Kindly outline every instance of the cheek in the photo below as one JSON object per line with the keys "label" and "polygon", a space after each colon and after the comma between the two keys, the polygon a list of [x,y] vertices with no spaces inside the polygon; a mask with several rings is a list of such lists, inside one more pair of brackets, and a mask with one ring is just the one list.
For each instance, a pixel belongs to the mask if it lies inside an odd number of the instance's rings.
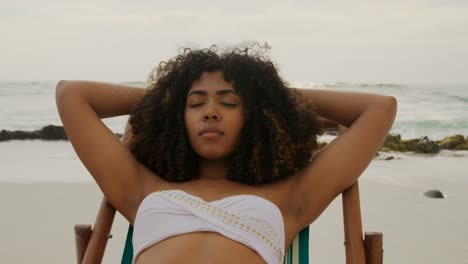
{"label": "cheek", "polygon": [[240,127],[244,127],[243,126],[245,122],[244,116],[242,111],[238,113],[237,118],[236,118]]}
{"label": "cheek", "polygon": [[232,118],[228,121],[231,123],[231,129],[236,130],[238,133],[241,130],[244,124],[244,118],[242,114],[237,114],[237,115],[230,117]]}

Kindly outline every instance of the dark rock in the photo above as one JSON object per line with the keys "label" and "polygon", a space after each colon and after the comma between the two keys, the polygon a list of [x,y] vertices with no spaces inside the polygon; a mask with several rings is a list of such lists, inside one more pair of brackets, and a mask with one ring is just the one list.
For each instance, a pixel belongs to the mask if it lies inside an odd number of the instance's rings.
{"label": "dark rock", "polygon": [[385,160],[392,160],[395,158],[393,156],[389,156],[384,159]]}
{"label": "dark rock", "polygon": [[34,138],[34,134],[33,136],[32,132],[20,131],[11,131],[3,130],[1,131],[0,132],[0,141],[15,140],[25,139]]}
{"label": "dark rock", "polygon": [[444,194],[441,191],[437,190],[429,190],[425,192],[424,195],[430,198],[445,198]]}
{"label": "dark rock", "polygon": [[401,140],[401,136],[399,134],[395,135],[388,135],[381,148],[381,151],[394,151],[405,152],[412,151],[418,153],[438,153],[441,149],[437,142],[431,140],[426,136],[417,139]]}
{"label": "dark rock", "polygon": [[468,150],[468,140],[465,140],[464,136],[459,134],[451,136],[447,137],[446,137],[440,141],[437,142],[440,146],[442,149],[457,150]]}
{"label": "dark rock", "polygon": [[404,140],[402,142],[409,151],[413,151],[419,153],[437,153],[441,150],[440,149],[439,145],[434,141],[430,140],[427,136],[425,136],[418,139]]}
{"label": "dark rock", "polygon": [[388,134],[384,142],[384,146],[386,144],[399,144],[401,141],[401,135],[399,134],[394,134],[396,135],[390,134]]}
{"label": "dark rock", "polygon": [[15,140],[37,139],[52,140],[68,140],[64,130],[62,126],[56,126],[50,125],[42,128],[42,129],[34,131],[14,131],[2,130],[0,133],[0,141]]}
{"label": "dark rock", "polygon": [[403,152],[408,151],[406,147],[402,142],[400,134],[392,135],[394,134],[388,134],[380,150],[385,152],[392,151],[396,151]]}
{"label": "dark rock", "polygon": [[[1,130],[0,133],[0,141],[17,140],[30,140],[34,139],[49,140],[68,140],[68,138],[63,127],[61,126],[48,125],[39,130],[31,131],[23,131],[19,130],[15,131]],[[122,137],[122,133],[115,133],[116,136],[120,138]]]}
{"label": "dark rock", "polygon": [[63,127],[61,126],[48,125],[48,126],[43,127],[42,129],[38,131],[38,138],[48,140],[68,140],[68,138],[65,132]]}

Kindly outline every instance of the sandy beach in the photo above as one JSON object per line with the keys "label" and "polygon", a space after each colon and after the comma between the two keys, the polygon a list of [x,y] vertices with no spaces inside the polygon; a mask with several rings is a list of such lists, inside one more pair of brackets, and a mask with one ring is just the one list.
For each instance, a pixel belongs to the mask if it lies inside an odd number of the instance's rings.
{"label": "sandy beach", "polygon": [[[468,151],[445,151],[435,155],[414,155],[397,153],[385,154],[395,156],[393,160],[374,160],[360,178],[361,206],[364,231],[378,231],[384,233],[384,263],[468,263],[468,206],[468,171],[466,167],[468,160]],[[32,141],[13,141],[0,143],[0,206],[2,213],[0,228],[0,257],[2,263],[76,263],[73,228],[74,224],[93,224],[103,195],[75,154],[69,142],[63,141],[48,142],[36,140]],[[311,227],[310,250],[312,263],[344,263],[343,229],[340,196],[329,207]],[[127,224],[123,216],[117,215],[112,232],[113,238],[109,241],[103,263],[119,263],[126,234]],[[446,195],[446,199],[429,199],[422,194],[429,189],[439,189]]]}

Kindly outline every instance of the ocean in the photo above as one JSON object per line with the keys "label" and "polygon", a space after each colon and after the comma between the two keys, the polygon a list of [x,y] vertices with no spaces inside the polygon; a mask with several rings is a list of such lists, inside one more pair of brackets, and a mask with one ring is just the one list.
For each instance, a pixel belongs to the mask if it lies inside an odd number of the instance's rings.
{"label": "ocean", "polygon": [[[435,141],[454,134],[462,134],[468,137],[468,85],[412,85],[377,83],[346,83],[342,82],[319,84],[297,82],[290,85],[294,87],[348,91],[366,92],[389,95],[396,97],[398,101],[398,113],[390,133],[400,133],[403,139],[416,138],[426,136]],[[50,124],[55,125],[61,125],[60,119],[57,113],[54,94],[57,81],[4,82],[0,83],[0,130],[36,130]],[[128,117],[122,116],[103,120],[108,127],[115,132],[122,132]],[[143,82],[124,82],[129,85],[143,86]]]}

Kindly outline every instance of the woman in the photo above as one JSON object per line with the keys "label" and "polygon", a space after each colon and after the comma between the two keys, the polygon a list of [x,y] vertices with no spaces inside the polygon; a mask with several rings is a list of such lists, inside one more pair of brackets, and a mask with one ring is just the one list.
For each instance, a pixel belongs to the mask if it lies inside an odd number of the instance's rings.
{"label": "woman", "polygon": [[[289,88],[279,76],[273,63],[258,50],[234,48],[219,54],[214,46],[208,49],[194,50],[186,49],[176,57],[160,64],[151,78],[148,89],[85,81],[59,81],[56,93],[57,107],[68,137],[81,160],[96,181],[108,200],[134,227],[133,241],[134,263],[281,263],[285,252],[296,235],[305,227],[313,222],[337,195],[354,183],[378,151],[394,121],[397,105],[395,98],[376,94]],[[130,114],[131,138],[126,148],[103,123],[101,118]],[[318,153],[316,138],[322,131],[324,120],[349,128]]]}

